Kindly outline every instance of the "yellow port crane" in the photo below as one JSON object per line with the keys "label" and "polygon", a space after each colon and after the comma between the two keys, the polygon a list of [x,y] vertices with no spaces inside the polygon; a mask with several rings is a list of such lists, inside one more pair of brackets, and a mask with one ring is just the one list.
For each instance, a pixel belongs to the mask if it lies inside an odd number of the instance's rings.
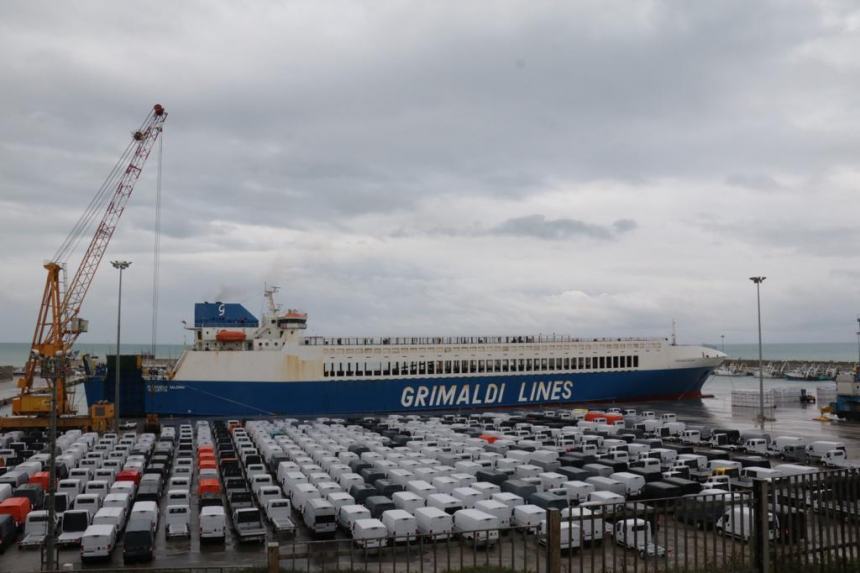
{"label": "yellow port crane", "polygon": [[[12,399],[12,410],[14,416],[34,416],[37,420],[51,414],[52,385],[56,384],[56,415],[69,415],[75,413],[66,383],[67,371],[65,363],[75,341],[80,334],[87,331],[88,322],[79,316],[82,305],[97,270],[144,165],[162,130],[167,114],[162,105],[155,105],[139,128],[133,132],[131,141],[78,221],[53,258],[44,264],[47,276],[29,355],[22,378],[17,381],[20,394]],[[83,238],[92,232],[92,237],[77,269],[67,287],[63,289],[64,262]],[[43,381],[44,385],[35,385],[37,379]]]}

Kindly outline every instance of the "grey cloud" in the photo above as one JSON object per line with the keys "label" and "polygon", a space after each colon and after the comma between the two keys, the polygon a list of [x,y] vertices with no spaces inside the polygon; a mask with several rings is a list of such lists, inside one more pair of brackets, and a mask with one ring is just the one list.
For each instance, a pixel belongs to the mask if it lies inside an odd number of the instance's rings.
{"label": "grey cloud", "polygon": [[606,240],[612,239],[620,233],[628,232],[636,227],[635,221],[627,219],[615,221],[611,226],[604,226],[593,224],[570,218],[548,219],[543,215],[535,214],[506,220],[489,231],[491,234],[525,236],[548,240],[557,240],[578,237],[587,237],[595,239]]}
{"label": "grey cloud", "polygon": [[[676,289],[678,273],[698,279],[691,292],[709,288],[715,277],[734,273],[731,259],[751,258],[743,249],[754,244],[756,254],[820,277],[819,258],[839,268],[855,268],[857,235],[844,215],[860,211],[854,195],[842,193],[826,174],[854,167],[860,142],[855,101],[860,81],[853,67],[858,39],[849,23],[853,6],[792,0],[685,2],[440,2],[404,5],[359,0],[345,4],[305,3],[156,2],[146,12],[118,2],[54,3],[41,0],[8,0],[0,20],[0,69],[5,85],[0,95],[0,229],[2,288],[37,292],[41,285],[17,265],[49,257],[127,143],[131,131],[155,101],[164,104],[170,114],[165,130],[163,280],[177,280],[161,299],[176,315],[197,298],[210,296],[240,264],[246,293],[263,280],[271,258],[288,252],[290,267],[310,266],[319,276],[299,275],[301,297],[321,309],[331,297],[340,301],[328,324],[348,315],[360,327],[361,312],[343,286],[379,318],[391,297],[379,284],[399,286],[397,314],[405,330],[424,293],[439,291],[451,300],[444,315],[466,325],[497,324],[507,302],[546,285],[589,280],[595,293],[604,279],[585,252],[575,278],[565,278],[548,254],[568,240],[598,241],[617,272],[635,272],[653,296]],[[137,252],[135,276],[143,274],[141,259],[151,247],[154,160],[150,159],[112,244],[110,253]],[[719,207],[712,227],[689,224],[698,212],[715,213],[706,189],[759,190],[802,197],[808,190],[779,187],[779,181],[814,181],[815,192],[832,199],[821,211],[776,200],[759,211],[744,203]],[[532,273],[516,273],[518,293],[501,293],[473,268],[498,257],[536,265]],[[380,269],[388,259],[407,251],[414,265],[397,266],[376,283],[337,275],[362,241],[374,245],[358,259],[365,269]],[[489,212],[526,214],[500,222],[496,218],[452,225],[445,219],[445,198],[487,206]],[[547,242],[501,253],[480,250],[486,236],[528,237]],[[693,301],[690,312],[718,316],[732,292],[714,291]],[[433,278],[454,264],[461,274],[482,285],[471,300],[458,283]],[[225,241],[215,220],[262,228]],[[114,277],[100,273],[90,300],[110,300]],[[32,326],[29,316],[12,321],[3,335],[23,340]],[[608,211],[599,189],[620,189],[621,202]],[[487,301],[481,315],[457,314],[476,298]],[[850,306],[857,295],[838,293],[822,304]],[[348,253],[319,264],[317,248]],[[674,310],[669,304],[649,313],[643,324]],[[3,299],[3,309],[35,303]],[[96,304],[109,334],[110,312]],[[611,240],[630,232],[643,241]],[[286,244],[279,231],[304,242]]]}
{"label": "grey cloud", "polygon": [[748,188],[755,190],[772,191],[784,188],[776,179],[769,175],[761,173],[739,173],[730,175],[726,179],[726,183],[733,186]]}

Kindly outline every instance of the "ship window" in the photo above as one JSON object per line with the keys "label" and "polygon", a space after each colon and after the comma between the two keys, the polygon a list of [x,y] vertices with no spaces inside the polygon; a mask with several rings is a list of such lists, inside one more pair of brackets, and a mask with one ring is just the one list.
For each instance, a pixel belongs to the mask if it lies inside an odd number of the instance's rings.
{"label": "ship window", "polygon": [[341,377],[342,376],[344,375],[343,366],[343,364],[342,363],[338,363],[337,376]]}
{"label": "ship window", "polygon": [[444,361],[444,371],[442,371],[446,374],[448,374],[452,373],[452,368],[451,361]]}
{"label": "ship window", "polygon": [[418,373],[418,364],[415,360],[410,363],[410,374],[415,375],[419,374]]}
{"label": "ship window", "polygon": [[476,360],[471,360],[466,362],[468,362],[468,369],[469,373],[476,373],[477,369],[477,367]]}
{"label": "ship window", "polygon": [[548,367],[548,362],[552,362],[554,360],[552,359],[548,359],[545,358],[541,359],[541,370],[544,371],[548,370],[549,366]]}
{"label": "ship window", "polygon": [[400,374],[400,367],[399,362],[396,362],[396,361],[392,363],[392,369],[391,373],[395,376],[399,376]]}
{"label": "ship window", "polygon": [[422,375],[427,373],[427,363],[424,361],[419,361],[418,364],[418,374]]}
{"label": "ship window", "polygon": [[387,376],[391,375],[390,374],[390,362],[386,361],[387,362],[382,363],[382,375]]}
{"label": "ship window", "polygon": [[531,371],[532,369],[532,359],[525,359],[525,371]]}
{"label": "ship window", "polygon": [[586,357],[585,359],[586,363],[585,368],[588,369],[595,369],[596,367],[596,362],[597,360],[595,356],[594,358],[594,366],[592,363],[592,357]]}
{"label": "ship window", "polygon": [[619,357],[617,356],[615,356],[612,358],[613,362],[613,368],[619,368]]}
{"label": "ship window", "polygon": [[570,369],[570,358],[565,357],[563,360],[563,369],[568,370],[566,369]]}
{"label": "ship window", "polygon": [[477,372],[482,374],[485,370],[485,361],[483,360],[478,360],[477,363]]}
{"label": "ship window", "polygon": [[626,355],[625,358],[624,367],[626,368],[630,368],[632,364],[632,357],[628,355]]}
{"label": "ship window", "polygon": [[634,368],[638,368],[639,366],[639,357],[638,355],[634,355],[633,360],[633,366]]}
{"label": "ship window", "polygon": [[[494,363],[495,363],[495,367],[494,368],[495,372],[502,372],[502,360],[495,360]],[[505,363],[505,370],[503,371],[507,371],[506,367],[507,365],[506,360]]]}
{"label": "ship window", "polygon": [[455,374],[459,374],[460,372],[460,361],[456,360],[452,362],[452,368],[451,372]]}

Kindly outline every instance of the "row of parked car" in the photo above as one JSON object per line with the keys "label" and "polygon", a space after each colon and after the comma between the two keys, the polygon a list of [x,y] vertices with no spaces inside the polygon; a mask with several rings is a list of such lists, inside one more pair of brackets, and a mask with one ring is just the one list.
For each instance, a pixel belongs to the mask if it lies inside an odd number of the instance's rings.
{"label": "row of parked car", "polygon": [[[174,428],[168,428],[158,437],[153,433],[83,433],[79,430],[69,430],[58,437],[57,480],[54,529],[58,547],[80,547],[81,561],[109,559],[121,540],[124,561],[151,560],[156,534],[161,519],[160,500],[167,495],[166,530],[168,536],[189,534],[189,504],[194,468],[182,454],[188,453],[187,434],[177,435]],[[49,454],[41,452],[11,467],[0,477],[0,530],[4,531],[4,541],[17,538],[20,548],[37,547],[43,544],[48,534],[48,511],[42,509],[49,482]],[[12,432],[3,436],[1,443],[10,439],[23,439],[20,433]],[[27,487],[38,494],[23,496],[21,489]],[[13,484],[18,484],[10,496],[6,495]],[[11,522],[13,528],[7,530],[5,524]]]}
{"label": "row of parked car", "polygon": [[[634,536],[649,540],[656,523],[623,522],[621,508],[631,515],[630,501],[654,501],[685,496],[700,498],[701,503],[686,503],[677,519],[745,538],[752,532],[750,509],[730,494],[733,488],[750,486],[751,480],[818,471],[814,467],[781,463],[772,468],[769,457],[749,454],[741,448],[702,448],[683,441],[644,436],[640,431],[603,433],[598,426],[604,413],[565,419],[544,413],[522,415],[482,414],[464,417],[395,416],[357,420],[319,419],[314,421],[284,420],[258,420],[231,427],[231,447],[239,449],[242,461],[251,455],[256,463],[246,465],[248,481],[257,493],[268,487],[267,495],[284,496],[297,516],[315,534],[329,534],[340,526],[360,544],[423,535],[438,536],[504,529],[508,527],[541,528],[548,508],[558,508],[571,517],[569,525],[591,520],[587,531],[569,535],[573,543],[602,539],[603,532],[625,536],[627,531],[648,533]],[[609,523],[594,523],[594,515],[611,516]],[[492,543],[493,533],[485,533],[486,542]],[[778,515],[771,520],[777,528]]]}

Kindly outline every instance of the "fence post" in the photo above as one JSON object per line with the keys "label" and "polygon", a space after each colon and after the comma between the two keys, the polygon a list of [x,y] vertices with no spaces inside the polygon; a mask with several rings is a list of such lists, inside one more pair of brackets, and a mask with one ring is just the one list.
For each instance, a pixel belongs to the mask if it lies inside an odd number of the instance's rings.
{"label": "fence post", "polygon": [[280,567],[280,558],[279,543],[275,542],[269,542],[267,545],[267,573],[279,573]]}
{"label": "fence post", "polygon": [[560,511],[556,508],[551,508],[547,510],[547,573],[560,573],[561,563],[561,518]]}
{"label": "fence post", "polygon": [[754,541],[754,560],[755,570],[761,573],[769,573],[770,569],[769,516],[768,481],[756,479],[753,483],[753,495],[751,517],[750,523],[753,527]]}

